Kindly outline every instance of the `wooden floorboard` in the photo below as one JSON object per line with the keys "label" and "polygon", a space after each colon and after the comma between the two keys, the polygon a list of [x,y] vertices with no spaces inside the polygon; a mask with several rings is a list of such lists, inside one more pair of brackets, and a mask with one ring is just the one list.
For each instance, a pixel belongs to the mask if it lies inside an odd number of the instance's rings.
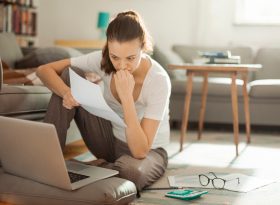
{"label": "wooden floorboard", "polygon": [[63,154],[65,159],[67,160],[84,153],[88,151],[88,150],[83,140],[81,140],[83,139],[79,140],[67,145],[64,149]]}

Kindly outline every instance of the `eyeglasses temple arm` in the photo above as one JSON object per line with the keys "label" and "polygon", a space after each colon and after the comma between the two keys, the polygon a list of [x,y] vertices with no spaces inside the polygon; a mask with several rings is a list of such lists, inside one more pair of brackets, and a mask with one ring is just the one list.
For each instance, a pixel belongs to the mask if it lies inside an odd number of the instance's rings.
{"label": "eyeglasses temple arm", "polygon": [[209,172],[209,174],[211,174],[215,176],[215,178],[218,178],[216,174],[213,172]]}
{"label": "eyeglasses temple arm", "polygon": [[240,180],[238,176],[237,178],[232,178],[234,179],[225,180],[227,181],[237,180],[236,179],[238,180],[238,185],[240,182]]}

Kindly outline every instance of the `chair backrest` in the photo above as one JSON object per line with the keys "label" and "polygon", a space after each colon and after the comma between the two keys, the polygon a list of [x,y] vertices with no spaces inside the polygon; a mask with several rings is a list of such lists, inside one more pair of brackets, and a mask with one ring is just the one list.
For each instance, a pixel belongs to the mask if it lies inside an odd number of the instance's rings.
{"label": "chair backrest", "polygon": [[254,63],[262,64],[262,69],[254,74],[254,78],[255,80],[262,79],[280,79],[280,47],[276,48],[260,48],[257,53],[255,58],[255,62]]}
{"label": "chair backrest", "polygon": [[0,33],[0,55],[2,59],[2,61],[6,63],[9,67],[14,68],[14,63],[24,57],[20,47],[17,42],[15,35],[12,33],[2,32],[4,33]]}

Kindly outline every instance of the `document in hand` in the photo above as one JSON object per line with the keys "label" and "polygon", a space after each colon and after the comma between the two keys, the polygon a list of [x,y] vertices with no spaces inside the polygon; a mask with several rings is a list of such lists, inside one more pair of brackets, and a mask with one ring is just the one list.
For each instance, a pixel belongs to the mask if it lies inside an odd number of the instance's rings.
{"label": "document in hand", "polygon": [[77,74],[70,68],[69,69],[70,77],[71,91],[73,96],[82,107],[89,112],[96,116],[101,117],[117,124],[123,127],[127,127],[124,121],[109,107],[104,98],[101,90],[100,86],[89,81],[81,77]]}

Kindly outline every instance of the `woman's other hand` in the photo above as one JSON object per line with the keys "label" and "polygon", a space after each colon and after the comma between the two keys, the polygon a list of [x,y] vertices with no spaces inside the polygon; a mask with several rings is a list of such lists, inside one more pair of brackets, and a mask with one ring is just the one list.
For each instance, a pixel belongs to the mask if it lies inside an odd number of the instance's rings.
{"label": "woman's other hand", "polygon": [[133,76],[129,71],[125,70],[118,70],[114,75],[116,90],[121,101],[122,101],[129,97],[133,96],[133,92],[135,84],[135,81]]}
{"label": "woman's other hand", "polygon": [[76,106],[79,106],[79,104],[74,98],[72,95],[71,90],[68,90],[63,96],[63,106],[67,109],[71,109]]}

